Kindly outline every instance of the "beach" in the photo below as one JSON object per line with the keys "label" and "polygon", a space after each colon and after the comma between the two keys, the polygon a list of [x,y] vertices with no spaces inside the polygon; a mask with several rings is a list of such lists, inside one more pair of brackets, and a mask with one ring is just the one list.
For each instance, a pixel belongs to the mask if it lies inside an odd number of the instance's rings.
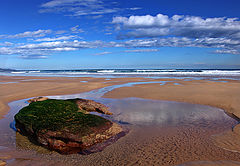
{"label": "beach", "polygon": [[[131,78],[127,80],[123,78],[119,78],[111,80],[107,80],[104,78],[93,78],[89,77],[87,78],[83,77],[79,78],[63,77],[23,77],[1,76],[0,78],[1,82],[0,87],[1,94],[0,99],[0,116],[3,117],[7,113],[8,109],[7,103],[12,101],[17,100],[28,98],[36,96],[59,95],[68,94],[73,94],[90,91],[91,90],[107,86],[112,85],[119,83],[133,82],[138,81],[143,79],[141,78]],[[116,80],[117,82],[112,82]]]}
{"label": "beach", "polygon": [[[142,77],[110,78],[112,79],[89,77],[46,77],[0,76],[1,83],[0,86],[0,115],[2,119],[9,111],[8,103],[14,101],[39,96],[64,95],[81,93],[109,86],[138,82],[139,84],[123,87],[116,88],[104,94],[103,98],[119,99],[130,98],[134,97],[139,98],[157,100],[172,101],[210,106],[213,107],[221,108],[234,118],[240,117],[240,81],[229,79],[218,79],[214,80],[206,78],[205,79],[179,78],[152,78]],[[126,165],[174,165],[192,162],[197,165],[196,161],[206,161],[201,165],[210,165],[217,161],[219,165],[238,165],[240,161],[240,140],[236,139],[240,134],[238,125],[232,129],[219,122],[210,126],[200,126],[196,128],[188,127],[176,128],[178,127],[157,128],[146,126],[144,131],[137,127],[125,137],[118,140],[117,143],[105,149],[102,154],[94,154],[82,157],[81,161],[84,166],[90,164],[95,165],[99,161],[100,165],[110,165],[114,163]],[[0,160],[4,160],[3,152],[1,153]],[[64,165],[61,160],[57,161],[60,165]],[[9,158],[15,154],[11,151]],[[164,131],[164,135],[160,134]]]}
{"label": "beach", "polygon": [[169,1],[163,0],[133,1],[95,0],[43,0],[39,1],[19,0],[0,1],[0,10],[2,23],[0,29],[0,166],[56,166],[118,166],[210,166],[214,165],[223,166],[240,166],[240,18],[239,14],[240,0],[226,1],[213,0],[209,1],[177,0]]}

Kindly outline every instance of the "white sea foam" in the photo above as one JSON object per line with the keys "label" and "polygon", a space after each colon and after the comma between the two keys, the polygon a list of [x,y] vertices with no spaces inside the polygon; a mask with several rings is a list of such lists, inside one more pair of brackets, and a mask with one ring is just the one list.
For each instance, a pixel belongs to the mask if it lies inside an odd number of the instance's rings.
{"label": "white sea foam", "polygon": [[171,70],[157,69],[145,69],[143,70],[135,70],[138,72],[159,72],[170,71],[174,71],[176,70]]}
{"label": "white sea foam", "polygon": [[114,70],[100,70],[96,72],[100,73],[114,73],[116,71]]}
{"label": "white sea foam", "polygon": [[29,73],[39,73],[41,71],[39,70],[37,71],[29,71]]}
{"label": "white sea foam", "polygon": [[24,71],[20,71],[16,72],[10,72],[13,74],[22,74],[27,72]]}
{"label": "white sea foam", "polygon": [[56,74],[65,75],[63,74],[72,75],[87,74],[90,74],[87,72],[61,72],[59,73],[54,73],[52,74]]}

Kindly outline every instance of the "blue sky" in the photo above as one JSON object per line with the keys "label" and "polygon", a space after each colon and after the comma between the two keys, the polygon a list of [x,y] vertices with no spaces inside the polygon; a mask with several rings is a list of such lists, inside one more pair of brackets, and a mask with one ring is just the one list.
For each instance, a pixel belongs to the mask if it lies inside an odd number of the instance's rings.
{"label": "blue sky", "polygon": [[120,1],[108,0],[7,0],[0,2],[0,68],[29,69],[71,69],[94,68],[240,68],[240,21],[239,17],[240,0],[203,0],[199,1],[187,0],[122,0]]}

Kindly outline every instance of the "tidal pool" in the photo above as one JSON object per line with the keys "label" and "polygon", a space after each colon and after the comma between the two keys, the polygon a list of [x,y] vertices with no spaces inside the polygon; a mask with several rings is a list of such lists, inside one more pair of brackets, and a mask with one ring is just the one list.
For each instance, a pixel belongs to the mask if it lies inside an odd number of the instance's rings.
{"label": "tidal pool", "polygon": [[[116,88],[124,86],[131,86],[135,84],[144,84],[144,82],[139,83],[129,83],[122,85],[111,86],[81,94],[57,96],[48,96],[51,98],[61,99],[74,98],[84,98],[91,99],[109,106],[110,110],[113,114],[112,116],[104,115],[104,117],[120,124],[129,130],[129,133],[115,142],[105,146],[101,152],[93,153],[89,155],[81,155],[77,154],[69,155],[61,155],[55,152],[51,152],[39,146],[35,145],[30,142],[23,136],[15,132],[13,120],[15,114],[22,108],[27,105],[27,99],[16,101],[9,103],[10,109],[9,113],[4,118],[0,120],[0,156],[9,155],[10,157],[5,160],[9,165],[32,165],[36,164],[49,165],[53,164],[64,165],[129,165],[171,165],[180,164],[188,161],[209,160],[218,160],[222,158],[226,158],[233,161],[239,161],[240,155],[220,148],[215,146],[211,136],[231,129],[233,125],[237,124],[237,121],[225,114],[223,110],[213,107],[193,104],[174,102],[142,99],[138,98],[112,99],[101,98],[104,94]],[[155,84],[160,82],[151,82]]]}

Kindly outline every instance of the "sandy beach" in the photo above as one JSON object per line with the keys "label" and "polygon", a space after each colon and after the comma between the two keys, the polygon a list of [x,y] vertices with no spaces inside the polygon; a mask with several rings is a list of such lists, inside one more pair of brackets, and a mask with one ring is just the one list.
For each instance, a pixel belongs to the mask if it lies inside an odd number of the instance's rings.
{"label": "sandy beach", "polygon": [[[240,117],[240,81],[230,80],[224,80],[224,79],[218,82],[206,80],[194,80],[190,81],[178,80],[179,85],[175,85],[174,83],[167,83],[163,86],[157,84],[153,84],[137,85],[133,87],[124,87],[115,89],[103,96],[108,98],[117,98],[136,97],[148,99],[175,101],[191,103],[211,106],[223,109],[232,116],[238,118]],[[236,151],[240,152],[240,140],[236,139],[240,135],[239,125],[234,127],[233,131],[230,131],[221,135],[216,136],[217,141],[217,145],[221,147],[232,151]]]}
{"label": "sandy beach", "polygon": [[150,0],[146,1],[136,0],[126,1],[104,0],[19,0],[5,1],[1,0],[0,5],[0,19],[2,23],[0,29],[0,166],[56,166],[119,166],[206,166],[210,165],[229,166],[240,165],[240,17],[239,12],[240,0],[225,1],[213,0],[200,1],[186,0]]}
{"label": "sandy beach", "polygon": [[[124,87],[116,89],[104,95],[104,97],[109,98],[117,98],[136,97],[148,99],[163,100],[185,102],[197,104],[208,105],[215,107],[221,108],[230,113],[232,113],[239,117],[240,117],[240,81],[232,80],[226,80],[224,79],[216,81],[204,80],[174,80],[173,78],[172,82],[167,82],[163,87],[159,83],[136,85],[133,87]],[[164,79],[157,79],[153,81],[161,81]],[[169,81],[168,79],[163,81]]]}
{"label": "sandy beach", "polygon": [[[101,78],[96,78],[44,77],[20,77],[0,76],[0,114],[1,118],[9,112],[8,102],[38,96],[73,94],[84,92],[108,86],[122,84],[132,82],[147,82],[154,81],[159,82],[164,81],[164,84],[159,83],[143,84],[136,85],[129,87],[121,87],[113,90],[105,94],[103,98],[123,98],[134,97],[148,99],[184,102],[188,103],[206,105],[223,109],[230,114],[236,117],[240,117],[240,80],[229,80],[223,79],[214,81],[212,80],[173,79],[131,78],[113,78],[109,79]],[[205,129],[209,126],[199,127],[198,130],[189,128],[168,128],[164,136],[158,133],[159,128],[154,129],[150,128],[146,132],[141,131],[141,128],[137,128],[128,134],[128,138],[122,137],[117,144],[105,149],[104,156],[95,154],[88,156],[88,159],[85,155],[82,159],[86,159],[85,164],[94,164],[92,160],[97,161],[101,161],[102,165],[110,165],[113,163],[120,163],[121,160],[123,165],[173,165],[187,163],[186,165],[198,165],[197,163],[192,161],[204,161],[200,165],[215,165],[209,161],[218,161],[218,165],[238,165],[240,161],[240,140],[236,139],[240,134],[239,126],[238,125],[232,130],[228,130],[223,133],[215,126],[211,126],[209,131],[205,133]],[[125,151],[118,154],[112,152],[117,149]],[[0,160],[4,160],[4,157],[1,152]],[[226,128],[223,124],[222,129]],[[151,134],[151,138],[147,137]],[[134,138],[140,138],[137,140]],[[193,162],[188,164],[187,162]]]}
{"label": "sandy beach", "polygon": [[87,78],[83,77],[79,78],[55,77],[18,77],[4,76],[0,76],[0,92],[1,90],[0,99],[0,117],[6,114],[9,108],[8,109],[7,103],[11,102],[11,101],[23,99],[38,96],[56,95],[73,94],[85,92],[96,89],[116,84],[121,84],[129,82],[133,82],[141,80],[148,80],[141,78],[131,78],[127,79],[121,78],[116,78],[109,80],[104,79],[106,78]]}

